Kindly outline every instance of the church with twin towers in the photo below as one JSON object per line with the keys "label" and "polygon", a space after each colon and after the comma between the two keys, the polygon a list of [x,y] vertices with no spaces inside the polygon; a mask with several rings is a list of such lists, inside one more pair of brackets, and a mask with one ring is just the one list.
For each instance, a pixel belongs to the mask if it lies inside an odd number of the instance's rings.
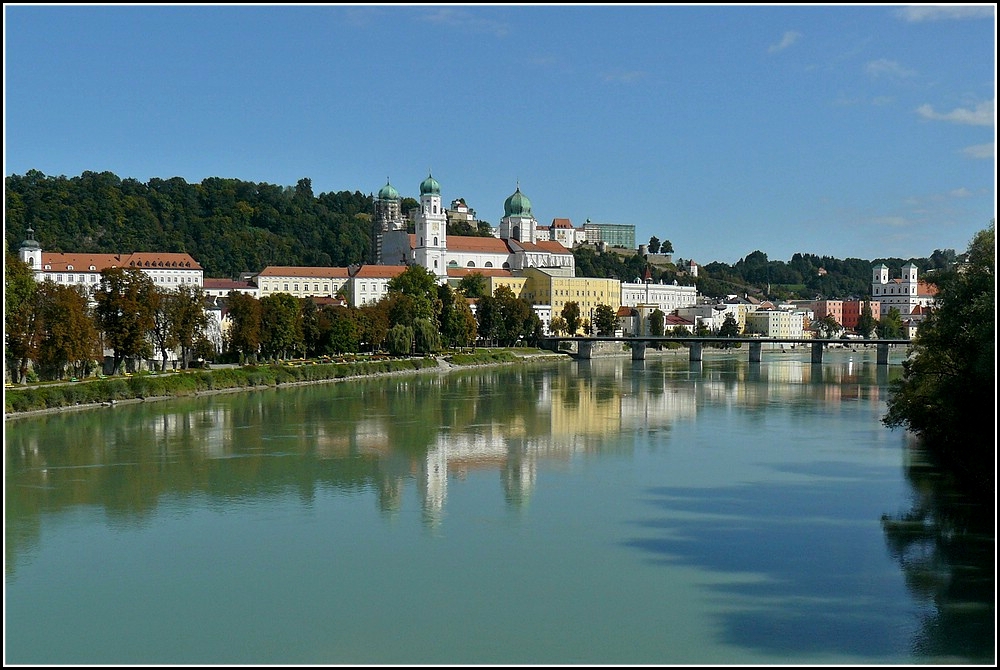
{"label": "church with twin towers", "polygon": [[[539,233],[539,225],[533,214],[530,200],[518,188],[504,201],[504,215],[493,237],[447,235],[448,210],[443,206],[440,183],[430,175],[419,184],[419,207],[403,213],[400,193],[388,182],[376,193],[373,223],[373,249],[376,263],[383,265],[421,265],[443,283],[450,277],[460,277],[475,271],[487,275],[521,271],[530,268],[545,268],[548,272],[568,277],[576,275],[573,252],[558,240],[544,239],[549,235]],[[459,209],[452,214],[467,215],[469,211],[462,200],[456,200]],[[408,220],[414,223],[414,233],[409,233],[407,228]]]}

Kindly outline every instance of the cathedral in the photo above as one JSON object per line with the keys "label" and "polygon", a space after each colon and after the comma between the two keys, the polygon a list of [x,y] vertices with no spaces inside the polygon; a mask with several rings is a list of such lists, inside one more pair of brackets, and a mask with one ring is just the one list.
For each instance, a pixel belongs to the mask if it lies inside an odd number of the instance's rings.
{"label": "cathedral", "polygon": [[[504,215],[494,237],[449,236],[447,232],[447,211],[442,204],[440,185],[430,174],[419,186],[420,195],[419,206],[405,215],[401,210],[401,195],[388,181],[379,191],[375,199],[375,215],[373,219],[373,245],[378,265],[421,265],[444,283],[449,276],[459,277],[472,272],[492,273],[498,270],[513,273],[531,268],[542,268],[571,278],[576,274],[572,251],[557,241],[539,239],[537,222],[532,213],[530,200],[518,189],[504,201]],[[408,218],[414,222],[414,233],[407,233]]]}

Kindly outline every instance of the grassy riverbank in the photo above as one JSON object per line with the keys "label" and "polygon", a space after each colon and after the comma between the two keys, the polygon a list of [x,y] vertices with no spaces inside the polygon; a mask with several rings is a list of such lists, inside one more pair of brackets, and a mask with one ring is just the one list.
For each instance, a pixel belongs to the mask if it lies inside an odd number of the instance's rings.
{"label": "grassy riverbank", "polygon": [[5,388],[5,416],[82,408],[158,398],[167,398],[295,384],[329,382],[352,378],[404,373],[438,368],[443,365],[465,366],[513,363],[528,357],[563,356],[538,350],[478,349],[436,357],[390,358],[364,358],[340,362],[296,361],[273,364],[160,373],[142,372],[125,376]]}

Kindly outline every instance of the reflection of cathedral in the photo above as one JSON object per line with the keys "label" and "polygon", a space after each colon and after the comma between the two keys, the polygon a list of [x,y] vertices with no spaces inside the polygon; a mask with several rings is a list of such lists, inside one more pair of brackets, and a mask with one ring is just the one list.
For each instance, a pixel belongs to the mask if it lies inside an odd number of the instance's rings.
{"label": "reflection of cathedral", "polygon": [[497,237],[447,236],[447,210],[443,207],[439,184],[430,174],[420,185],[419,207],[407,213],[414,225],[414,234],[407,233],[407,221],[401,209],[400,193],[388,182],[376,196],[373,235],[377,263],[387,265],[419,264],[443,281],[450,275],[459,276],[474,271],[519,271],[530,267],[559,269],[571,277],[575,274],[575,262],[571,251],[558,241],[540,240],[537,234],[538,224],[533,215],[530,200],[518,189],[504,202],[504,216],[497,230]]}

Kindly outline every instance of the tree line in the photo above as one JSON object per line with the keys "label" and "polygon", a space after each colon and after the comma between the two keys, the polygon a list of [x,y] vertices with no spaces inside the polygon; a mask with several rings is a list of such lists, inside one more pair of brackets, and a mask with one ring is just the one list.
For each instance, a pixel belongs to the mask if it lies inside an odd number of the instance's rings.
{"label": "tree line", "polygon": [[[199,262],[208,277],[235,279],[273,265],[340,267],[373,262],[372,226],[373,194],[347,190],[314,194],[311,179],[301,178],[294,187],[214,177],[192,184],[179,177],[141,181],[107,172],[86,171],[77,177],[51,176],[32,169],[25,174],[5,177],[5,237],[8,249],[16,249],[27,238],[29,227],[45,251],[81,253],[186,252]],[[894,269],[912,261],[921,273],[947,269],[957,260],[954,250],[937,250],[928,258],[842,259],[797,253],[787,262],[768,259],[766,253],[756,250],[732,265],[716,262],[701,264],[698,278],[687,275],[683,258],[675,264],[649,264],[641,254],[599,253],[587,245],[573,249],[578,276],[613,278],[630,283],[650,271],[652,281],[697,286],[700,293],[712,297],[746,293],[771,299],[860,297],[870,294],[871,265],[881,262]],[[448,233],[454,235],[488,235],[488,223],[450,222]],[[650,252],[672,253],[672,243],[652,237]],[[402,212],[419,205],[413,197],[401,198]]]}

